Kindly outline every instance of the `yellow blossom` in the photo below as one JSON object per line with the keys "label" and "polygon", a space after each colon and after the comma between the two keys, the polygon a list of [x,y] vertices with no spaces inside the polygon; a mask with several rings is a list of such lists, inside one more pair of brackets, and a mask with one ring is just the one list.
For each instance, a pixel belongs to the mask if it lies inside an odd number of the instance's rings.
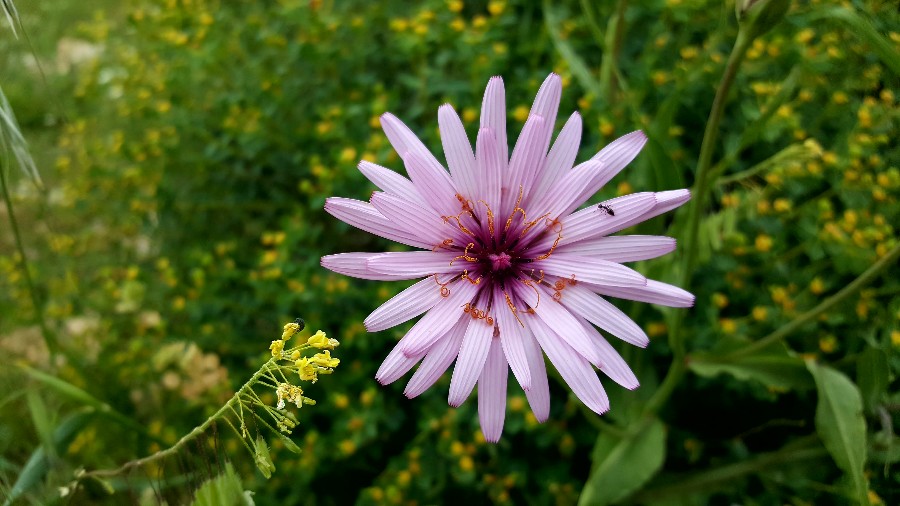
{"label": "yellow blossom", "polygon": [[273,357],[279,357],[283,351],[284,347],[285,341],[281,340],[275,340],[271,342],[270,349]]}
{"label": "yellow blossom", "polygon": [[284,325],[282,338],[281,339],[285,341],[290,340],[293,335],[300,330],[300,325],[295,322],[291,322]]}
{"label": "yellow blossom", "polygon": [[339,366],[340,360],[336,358],[331,357],[330,351],[326,349],[326,350],[321,353],[317,354],[312,357],[311,362],[322,367],[333,368]]}
{"label": "yellow blossom", "polygon": [[327,338],[326,334],[323,331],[319,330],[312,336],[307,340],[307,344],[316,348],[323,349],[333,349],[339,345],[339,343],[336,339]]}
{"label": "yellow blossom", "polygon": [[295,361],[295,365],[301,380],[306,381],[310,381],[314,383],[317,381],[317,368],[310,362],[308,358],[304,357]]}

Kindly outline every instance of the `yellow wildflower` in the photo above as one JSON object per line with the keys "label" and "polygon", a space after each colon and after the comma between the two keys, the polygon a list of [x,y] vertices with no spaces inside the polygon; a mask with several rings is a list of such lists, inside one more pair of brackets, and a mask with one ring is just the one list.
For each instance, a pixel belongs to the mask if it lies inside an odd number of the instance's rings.
{"label": "yellow wildflower", "polygon": [[321,349],[325,349],[329,350],[339,346],[339,342],[335,339],[327,338],[326,334],[320,330],[308,339],[307,344],[316,348]]}
{"label": "yellow wildflower", "polygon": [[282,340],[286,341],[291,339],[291,338],[296,332],[300,330],[300,325],[294,321],[289,323],[285,324],[283,331]]}
{"label": "yellow wildflower", "polygon": [[306,381],[310,381],[314,383],[317,381],[317,368],[310,362],[308,358],[304,357],[295,361],[295,365],[301,380]]}
{"label": "yellow wildflower", "polygon": [[311,362],[322,367],[333,368],[338,366],[341,360],[331,357],[330,351],[326,349],[326,350],[312,357]]}
{"label": "yellow wildflower", "polygon": [[273,357],[278,357],[282,354],[284,347],[285,341],[281,340],[275,340],[271,342],[270,349]]}

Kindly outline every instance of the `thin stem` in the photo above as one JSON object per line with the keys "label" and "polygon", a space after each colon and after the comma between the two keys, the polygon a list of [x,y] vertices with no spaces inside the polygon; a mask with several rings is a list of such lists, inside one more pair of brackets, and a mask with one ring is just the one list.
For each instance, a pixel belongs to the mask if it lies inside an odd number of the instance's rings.
{"label": "thin stem", "polygon": [[689,205],[688,212],[688,227],[685,245],[684,268],[682,272],[682,285],[689,281],[696,263],[697,249],[697,238],[699,230],[699,224],[707,195],[711,186],[709,178],[711,164],[719,133],[719,129],[727,97],[741,63],[751,41],[746,35],[742,29],[738,34],[716,94],[706,126],[699,156],[695,183],[692,190],[692,200]]}
{"label": "thin stem", "polygon": [[639,502],[652,502],[668,497],[685,497],[691,493],[700,490],[715,489],[718,485],[730,483],[736,479],[766,471],[774,466],[783,466],[806,460],[823,458],[828,456],[827,450],[819,445],[817,436],[810,436],[789,447],[774,452],[763,454],[754,459],[709,469],[670,485],[648,490],[637,494],[633,499]]}
{"label": "thin stem", "polygon": [[[741,63],[751,41],[744,30],[739,29],[736,39],[714,99],[703,137],[696,174],[696,178],[692,193],[693,197],[688,210],[688,228],[685,241],[684,260],[681,274],[682,278],[681,285],[687,285],[696,263],[697,251],[697,239],[701,214],[712,183],[709,179],[712,158],[719,134],[719,129],[727,97]],[[660,410],[681,380],[686,371],[684,336],[681,330],[684,312],[680,310],[673,315],[669,333],[669,340],[673,355],[672,363],[663,382],[648,402],[644,414],[653,415]]]}
{"label": "thin stem", "polygon": [[614,79],[618,72],[617,61],[625,23],[624,16],[627,5],[627,0],[618,0],[616,8],[616,12],[609,22],[604,44],[605,51],[600,71],[600,85],[606,94],[606,104],[612,104],[615,98],[616,86]]}
{"label": "thin stem", "polygon": [[240,400],[248,391],[253,392],[252,388],[257,381],[259,377],[267,373],[271,364],[279,359],[274,356],[260,368],[221,408],[204,422],[185,435],[170,447],[143,458],[130,461],[115,469],[97,470],[85,473],[82,477],[108,477],[118,475],[131,469],[160,460],[176,453],[189,442],[207,430],[211,424],[229,410],[234,411],[234,404],[242,405]]}
{"label": "thin stem", "polygon": [[17,220],[12,203],[5,167],[0,166],[0,185],[10,221],[15,243],[19,254],[21,269],[25,283],[34,307],[37,320],[47,347],[51,357],[59,351],[59,344],[47,325],[42,304],[29,270],[27,258]]}
{"label": "thin stem", "polygon": [[883,257],[876,262],[857,278],[835,294],[823,301],[818,305],[777,330],[747,346],[731,353],[723,357],[730,359],[750,354],[765,348],[785,338],[805,324],[818,318],[818,316],[840,303],[872,281],[880,274],[894,264],[900,257],[900,244],[898,244]]}

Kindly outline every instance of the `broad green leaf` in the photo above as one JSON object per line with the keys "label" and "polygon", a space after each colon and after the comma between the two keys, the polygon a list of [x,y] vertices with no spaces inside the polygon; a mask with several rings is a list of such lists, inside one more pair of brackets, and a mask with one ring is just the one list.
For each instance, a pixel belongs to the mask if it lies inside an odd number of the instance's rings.
{"label": "broad green leaf", "polygon": [[579,505],[602,505],[615,503],[629,496],[652,478],[662,466],[665,456],[666,428],[660,420],[654,419],[643,430],[620,439],[604,434],[599,437],[593,453],[593,468],[579,499]]}
{"label": "broad green leaf", "polygon": [[846,475],[851,485],[853,497],[861,504],[867,504],[867,484],[863,473],[866,459],[866,427],[862,412],[862,400],[858,388],[844,374],[836,370],[809,360],[806,365],[814,377],[818,393],[818,399],[815,419],[817,432],[837,465]]}
{"label": "broad green leaf", "polygon": [[722,374],[729,374],[742,381],[758,381],[770,387],[781,389],[807,389],[813,387],[811,379],[804,363],[800,358],[789,355],[787,351],[782,348],[768,348],[755,354],[733,357],[726,355],[721,356],[711,353],[690,356],[689,367],[696,374],[706,377],[712,377]]}
{"label": "broad green leaf", "polygon": [[878,405],[881,400],[882,395],[886,392],[889,380],[889,368],[886,355],[882,350],[868,346],[859,356],[857,360],[857,383],[861,393],[865,408],[870,412]]}
{"label": "broad green leaf", "polygon": [[[11,488],[3,506],[8,506],[43,479],[49,468],[47,455],[43,447],[38,447],[33,453],[23,468],[16,481]],[[53,445],[57,454],[62,454],[75,437],[88,423],[95,414],[94,410],[85,410],[76,413],[63,420],[53,433]]]}
{"label": "broad green leaf", "polygon": [[230,463],[227,463],[223,473],[205,482],[197,491],[191,506],[253,506],[254,503],[249,492],[245,491],[239,477]]}

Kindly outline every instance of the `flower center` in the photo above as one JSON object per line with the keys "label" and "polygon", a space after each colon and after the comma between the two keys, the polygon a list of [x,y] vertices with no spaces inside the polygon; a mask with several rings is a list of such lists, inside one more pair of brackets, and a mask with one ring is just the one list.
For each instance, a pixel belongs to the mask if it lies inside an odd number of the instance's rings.
{"label": "flower center", "polygon": [[512,264],[512,258],[508,253],[504,252],[500,252],[498,255],[493,253],[488,255],[491,265],[491,269],[496,272],[497,271],[501,271],[509,268]]}

